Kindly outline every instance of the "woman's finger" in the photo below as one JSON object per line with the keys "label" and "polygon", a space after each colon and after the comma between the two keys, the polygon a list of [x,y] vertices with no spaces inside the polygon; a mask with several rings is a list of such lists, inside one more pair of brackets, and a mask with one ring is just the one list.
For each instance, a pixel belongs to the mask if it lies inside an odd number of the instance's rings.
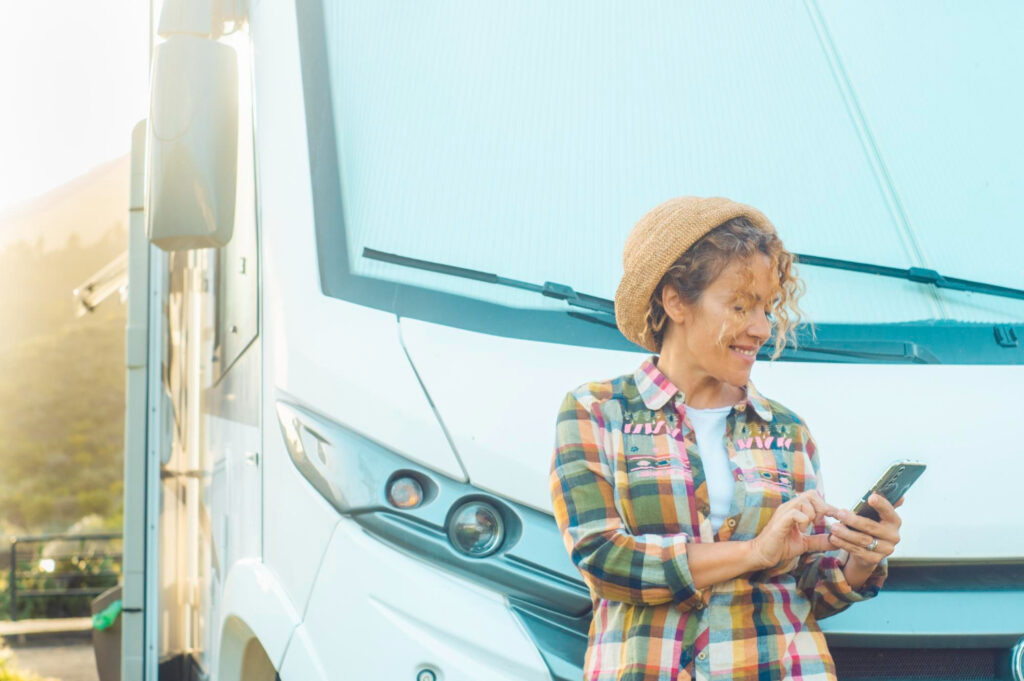
{"label": "woman's finger", "polygon": [[790,508],[799,506],[805,503],[807,493],[802,493],[795,496],[779,505],[778,510],[786,511]]}
{"label": "woman's finger", "polygon": [[876,562],[892,553],[894,547],[889,542],[885,542],[880,540],[873,550],[869,550],[865,545],[847,540],[834,533],[830,535],[830,541],[834,547],[846,549],[849,553],[854,554],[871,561]]}
{"label": "woman's finger", "polygon": [[823,552],[831,550],[833,547],[831,543],[829,534],[814,534],[805,536],[804,544],[806,552]]}
{"label": "woman's finger", "polygon": [[843,524],[854,529],[872,536],[884,538],[894,542],[898,540],[898,533],[899,523],[893,523],[892,520],[879,522],[853,513],[852,511],[844,510],[839,517]]}
{"label": "woman's finger", "polygon": [[897,528],[902,523],[892,504],[883,495],[876,493],[872,493],[867,502],[877,510],[883,523],[894,524]]}
{"label": "woman's finger", "polygon": [[860,531],[877,536],[880,533],[885,532],[882,523],[854,513],[848,510],[844,510],[840,515],[840,520],[847,526]]}
{"label": "woman's finger", "polygon": [[[877,538],[878,542],[874,551],[887,555],[893,551],[899,538],[893,540],[883,537],[878,537],[851,529],[841,524],[836,524],[831,529],[831,534],[840,538],[852,545],[858,546],[868,550],[868,548]],[[884,545],[887,548],[883,551],[880,547]]]}
{"label": "woman's finger", "polygon": [[839,510],[827,503],[817,490],[810,490],[800,495],[800,496],[806,499],[811,505],[813,509],[813,515],[817,518],[837,512]]}
{"label": "woman's finger", "polygon": [[810,519],[815,519],[819,516],[815,506],[810,500],[805,498],[801,502],[798,506],[799,510],[807,517]]}
{"label": "woman's finger", "polygon": [[780,505],[778,511],[787,511],[791,508],[795,507],[799,508],[807,515],[817,521],[826,515],[830,515],[834,517],[839,510],[826,502],[817,490],[809,490],[796,496]]}
{"label": "woman's finger", "polygon": [[831,527],[830,534],[836,535],[853,544],[867,547],[875,538],[873,535],[855,530],[843,524],[836,524]]}

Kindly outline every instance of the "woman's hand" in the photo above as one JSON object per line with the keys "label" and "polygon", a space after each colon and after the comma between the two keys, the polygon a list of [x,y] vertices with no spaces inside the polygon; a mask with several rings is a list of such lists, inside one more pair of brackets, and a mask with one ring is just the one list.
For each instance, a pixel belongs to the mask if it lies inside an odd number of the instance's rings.
{"label": "woman's hand", "polygon": [[773,567],[781,562],[810,551],[826,551],[832,548],[828,534],[812,535],[806,534],[807,528],[827,516],[838,517],[839,509],[827,504],[817,490],[810,490],[799,495],[777,507],[768,523],[751,542],[751,550],[755,564],[761,569]]}
{"label": "woman's hand", "polygon": [[901,497],[894,506],[880,494],[874,493],[868,498],[868,502],[878,513],[881,519],[877,521],[857,515],[846,509],[840,510],[836,518],[842,522],[832,525],[829,537],[832,547],[846,549],[850,556],[850,567],[860,572],[870,573],[884,558],[891,554],[900,540],[899,529],[901,525],[901,519],[894,509],[904,503]]}

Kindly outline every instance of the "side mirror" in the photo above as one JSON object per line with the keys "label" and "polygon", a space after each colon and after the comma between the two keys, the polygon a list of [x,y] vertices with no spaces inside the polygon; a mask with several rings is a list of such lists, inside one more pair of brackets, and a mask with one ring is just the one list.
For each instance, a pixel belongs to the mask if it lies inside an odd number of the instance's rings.
{"label": "side mirror", "polygon": [[156,47],[154,53],[147,150],[147,192],[148,236],[153,244],[166,251],[224,246],[231,239],[234,216],[237,163],[238,107],[238,70],[236,54],[231,47],[206,38],[189,35],[173,35]]}

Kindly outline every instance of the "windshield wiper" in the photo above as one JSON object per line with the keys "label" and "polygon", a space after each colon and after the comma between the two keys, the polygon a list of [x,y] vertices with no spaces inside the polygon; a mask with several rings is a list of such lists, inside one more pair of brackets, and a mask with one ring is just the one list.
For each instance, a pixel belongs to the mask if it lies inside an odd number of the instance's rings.
{"label": "windshield wiper", "polygon": [[[926,364],[942,363],[929,349],[917,343],[908,341],[866,340],[831,340],[823,343],[813,342],[805,343],[799,341],[796,347],[787,346],[781,355],[790,360],[822,361],[819,355],[828,355],[853,360],[861,360],[865,362],[900,362]],[[758,359],[769,359],[772,350],[766,345],[759,354]]]}
{"label": "windshield wiper", "polygon": [[496,274],[384,252],[364,247],[362,256],[369,258],[403,266],[455,276],[539,293],[545,296],[566,301],[569,305],[611,315],[612,319],[610,323],[588,315],[570,314],[587,320],[614,327],[614,303],[610,300],[578,292],[568,285],[550,282],[540,285],[500,276]]}
{"label": "windshield wiper", "polygon": [[[549,281],[540,285],[463,267],[408,257],[364,247],[363,257],[407,267],[540,293],[545,296],[566,301],[569,305],[591,311],[586,313],[569,310],[568,314],[574,318],[616,329],[613,300],[577,292],[571,286]],[[867,362],[940,363],[939,359],[926,347],[917,343],[901,340],[838,339],[825,341],[813,339],[801,339],[796,348],[787,348],[783,354],[787,359],[813,361],[814,357],[830,356]],[[798,254],[799,260],[807,264],[910,278],[910,273],[931,272],[947,287],[962,290],[973,290],[1024,299],[1024,291],[971,282],[972,288],[964,288],[962,280],[944,278],[930,270],[915,268],[905,270]],[[762,358],[768,358],[768,347],[762,350]],[[931,278],[922,281],[933,283]]]}
{"label": "windshield wiper", "polygon": [[1024,290],[1005,287],[987,283],[955,278],[947,277],[932,269],[913,267],[904,269],[803,254],[794,254],[796,262],[814,266],[873,274],[889,277],[898,278],[925,284],[931,284],[938,288],[974,292],[990,295],[1024,300]]}

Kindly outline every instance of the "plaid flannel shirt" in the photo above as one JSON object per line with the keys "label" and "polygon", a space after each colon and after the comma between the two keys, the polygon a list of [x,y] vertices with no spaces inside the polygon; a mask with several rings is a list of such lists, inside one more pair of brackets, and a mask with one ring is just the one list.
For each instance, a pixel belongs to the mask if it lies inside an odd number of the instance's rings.
{"label": "plaid flannel shirt", "polygon": [[[712,531],[707,486],[692,426],[685,414],[684,396],[657,367],[652,355],[635,372],[606,381],[586,383],[566,395],[559,411],[550,479],[554,513],[568,552],[592,592],[593,612],[584,667],[585,681],[627,681],[835,679],[835,667],[817,620],[842,611],[852,603],[876,596],[888,572],[885,559],[859,589],[854,590],[844,577],[840,561],[846,552],[807,553],[776,566],[696,590],[688,567],[687,550],[689,543],[753,539],[764,528],[777,505],[808,489],[822,490],[819,453],[802,419],[779,403],[763,398],[749,382],[744,397],[728,414],[725,441],[736,483],[729,515],[716,533]],[[825,532],[824,522],[818,522],[813,531]]]}

